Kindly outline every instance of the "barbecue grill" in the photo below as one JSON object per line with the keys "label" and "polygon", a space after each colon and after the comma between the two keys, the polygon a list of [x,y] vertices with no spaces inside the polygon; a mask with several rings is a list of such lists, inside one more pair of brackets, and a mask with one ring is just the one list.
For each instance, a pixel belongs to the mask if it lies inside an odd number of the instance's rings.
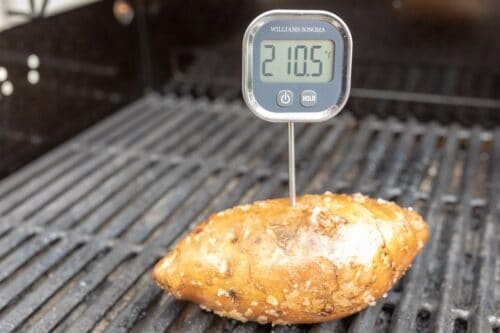
{"label": "barbecue grill", "polygon": [[[44,149],[61,141],[65,142],[0,181],[0,332],[433,332],[500,332],[500,256],[498,224],[500,217],[500,72],[494,55],[480,57],[493,37],[485,25],[475,40],[477,50],[455,55],[465,42],[448,35],[446,47],[431,42],[400,51],[401,58],[387,58],[385,52],[397,52],[370,45],[370,38],[384,35],[398,20],[392,20],[372,34],[362,33],[370,25],[362,10],[381,20],[384,12],[373,4],[360,1],[348,5],[342,2],[339,9],[350,24],[360,50],[354,52],[352,96],[345,112],[325,124],[296,124],[297,192],[302,193],[335,192],[360,192],[416,208],[430,224],[430,240],[402,280],[380,301],[355,316],[322,324],[275,327],[241,323],[216,316],[190,303],[177,301],[156,286],[149,274],[153,265],[178,239],[216,211],[239,204],[288,194],[287,124],[269,124],[254,117],[241,102],[239,74],[241,34],[205,45],[177,45],[168,50],[169,67],[158,77],[142,76],[144,68],[154,68],[157,54],[151,55],[152,62],[142,60],[138,76],[157,91],[140,96],[136,88],[119,88],[106,82],[115,99],[105,92],[99,102],[103,111],[88,121],[96,124],[74,137],[77,125],[55,139],[49,138]],[[104,1],[73,12],[73,16],[107,8],[111,1]],[[152,48],[161,34],[153,28],[156,18],[152,17],[148,38]],[[14,104],[6,97],[0,100],[0,112],[7,112]],[[125,103],[118,112],[96,123],[96,119]],[[403,33],[429,40],[428,31],[421,36],[407,27]],[[335,10],[330,1],[316,6]],[[453,50],[453,57],[446,58],[446,48]],[[247,2],[241,7],[250,12]],[[400,45],[400,40],[387,43]]]}

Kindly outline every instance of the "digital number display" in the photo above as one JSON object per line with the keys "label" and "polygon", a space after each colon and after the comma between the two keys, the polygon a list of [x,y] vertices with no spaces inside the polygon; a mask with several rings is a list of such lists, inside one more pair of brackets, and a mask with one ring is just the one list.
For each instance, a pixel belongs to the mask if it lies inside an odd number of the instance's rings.
{"label": "digital number display", "polygon": [[333,74],[334,52],[334,43],[330,40],[263,40],[260,49],[260,77],[262,82],[289,83],[325,83],[331,81]]}

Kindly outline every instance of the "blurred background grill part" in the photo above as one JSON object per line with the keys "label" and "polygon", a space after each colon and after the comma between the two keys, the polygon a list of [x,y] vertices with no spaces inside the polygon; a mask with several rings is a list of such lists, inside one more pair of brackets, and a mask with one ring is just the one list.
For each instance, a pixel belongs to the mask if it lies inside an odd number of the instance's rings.
{"label": "blurred background grill part", "polygon": [[[70,1],[65,8],[59,1],[0,1],[0,76],[0,190],[0,332],[473,332],[500,332],[500,256],[498,224],[500,213],[500,49],[495,1],[456,1],[450,14],[429,0],[371,1],[236,1],[222,0],[194,1]],[[326,123],[296,125],[297,183],[299,193],[314,193],[326,191],[361,192],[417,208],[431,225],[431,240],[408,273],[386,297],[361,313],[342,320],[316,325],[277,327],[243,324],[204,312],[193,304],[175,301],[152,283],[150,269],[175,241],[215,211],[254,200],[287,195],[286,126],[257,120],[241,102],[241,37],[246,26],[256,14],[270,8],[322,8],[338,13],[349,25],[355,40],[352,95],[344,113]]]}

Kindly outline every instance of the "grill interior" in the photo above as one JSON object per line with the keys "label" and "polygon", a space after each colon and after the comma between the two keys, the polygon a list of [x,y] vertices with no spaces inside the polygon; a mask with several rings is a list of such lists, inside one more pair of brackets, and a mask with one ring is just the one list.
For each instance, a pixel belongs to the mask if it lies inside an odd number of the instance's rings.
{"label": "grill interior", "polygon": [[500,128],[468,127],[455,122],[444,126],[436,122],[423,122],[411,117],[406,120],[370,116],[358,120],[347,111],[328,123],[296,125],[297,188],[299,193],[314,193],[326,191],[359,192],[396,201],[404,206],[414,206],[431,225],[431,238],[411,269],[392,291],[375,305],[355,316],[319,325],[277,327],[243,324],[204,312],[193,304],[175,301],[156,286],[149,275],[151,267],[175,241],[215,211],[254,200],[287,195],[286,125],[266,123],[253,117],[240,101],[150,94],[2,181],[0,189],[0,332],[49,332],[347,332],[496,332],[500,331],[500,293],[498,224],[500,205]]}
{"label": "grill interior", "polygon": [[[457,122],[468,127],[477,124],[490,129],[500,123],[500,95],[500,71],[496,67],[484,68],[477,64],[459,65],[452,63],[410,63],[408,59],[404,60],[389,57],[383,60],[359,58],[359,53],[355,59],[352,71],[352,88],[347,106],[353,115],[360,117],[372,115],[382,118],[394,117],[403,121],[411,117],[423,122],[436,121],[445,125],[452,122]],[[163,87],[166,92],[181,96],[206,97],[210,99],[219,99],[234,100],[241,99],[241,58],[239,45],[242,37],[237,35],[238,39],[213,46],[209,49],[201,48],[183,47],[172,52],[170,61],[174,77]]]}

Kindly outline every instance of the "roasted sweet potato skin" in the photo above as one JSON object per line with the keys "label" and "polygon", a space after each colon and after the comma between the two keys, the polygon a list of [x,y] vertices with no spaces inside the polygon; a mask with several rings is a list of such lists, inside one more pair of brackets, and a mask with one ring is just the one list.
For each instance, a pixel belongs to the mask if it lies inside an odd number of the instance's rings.
{"label": "roasted sweet potato skin", "polygon": [[336,195],[328,192],[322,195],[305,195],[297,199],[297,206],[292,208],[286,198],[256,202],[250,205],[238,206],[213,215],[179,242],[153,269],[153,277],[160,287],[172,293],[176,298],[195,302],[219,315],[243,321],[253,321],[276,324],[315,323],[341,318],[362,310],[383,296],[405,272],[428,238],[428,227],[419,214],[411,209],[403,209],[394,203],[359,195]]}

